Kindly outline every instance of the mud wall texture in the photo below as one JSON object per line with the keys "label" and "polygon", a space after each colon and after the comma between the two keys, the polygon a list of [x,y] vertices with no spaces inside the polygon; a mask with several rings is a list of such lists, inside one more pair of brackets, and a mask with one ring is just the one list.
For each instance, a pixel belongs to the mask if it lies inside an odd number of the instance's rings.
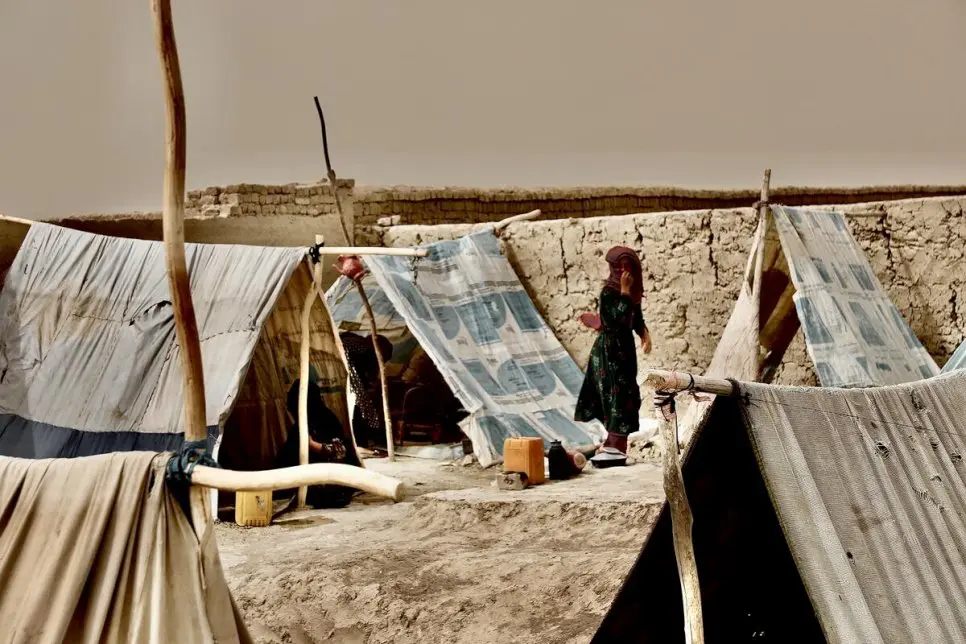
{"label": "mud wall texture", "polygon": [[[647,308],[657,343],[652,364],[697,368],[707,363],[729,311],[755,217],[745,207],[758,199],[755,189],[726,191],[628,187],[525,189],[413,188],[409,187],[365,188],[350,180],[339,180],[339,196],[357,245],[407,244],[409,239],[457,233],[471,223],[490,222],[538,208],[544,212],[540,221],[513,227],[507,237],[519,272],[550,323],[578,359],[584,359],[590,340],[570,315],[592,307],[601,268],[598,256],[614,243],[628,243],[646,253],[650,292]],[[964,247],[955,215],[938,211],[947,206],[956,212],[966,186],[889,186],[860,188],[776,188],[772,199],[791,205],[856,204],[880,201],[887,205],[856,205],[851,210],[881,209],[884,216],[854,219],[856,233],[866,246],[881,279],[936,357],[943,361],[960,332],[956,300],[945,294],[962,288],[955,256]],[[322,233],[330,245],[343,244],[332,186],[324,181],[313,184],[262,185],[242,184],[191,191],[187,195],[185,232],[188,242],[308,247]],[[155,240],[161,240],[160,212],[70,216],[50,219],[59,224],[96,233]],[[806,361],[798,343],[789,352],[790,379],[806,379]],[[442,225],[435,231],[405,232],[408,225]],[[336,276],[327,263],[322,283],[327,287]]]}
{"label": "mud wall texture", "polygon": [[[387,226],[404,225],[433,225],[498,221],[512,215],[541,209],[543,220],[597,217],[640,213],[739,208],[753,204],[759,197],[759,190],[693,190],[669,187],[647,187],[618,186],[614,187],[583,187],[540,189],[522,189],[420,188],[408,187],[356,188],[354,210],[357,240],[373,243]],[[772,190],[772,199],[791,205],[844,204],[966,194],[966,187],[886,186],[842,189],[830,188],[784,187]]]}
{"label": "mud wall texture", "polygon": [[[731,311],[745,266],[757,218],[752,208],[703,210],[521,223],[509,227],[502,235],[507,254],[534,302],[558,337],[583,368],[594,336],[576,320],[581,312],[594,310],[605,271],[603,255],[612,245],[624,244],[643,252],[647,301],[643,304],[655,347],[650,356],[640,356],[642,366],[701,371],[707,367]],[[963,269],[966,241],[965,196],[885,202],[835,208],[844,212],[862,213],[849,219],[854,234],[887,292],[941,366],[964,336],[966,324],[966,273]],[[479,226],[466,225],[431,226],[400,226],[383,229],[381,236],[387,246],[406,246],[459,236]],[[817,384],[800,332],[787,353],[776,381],[789,384]]]}

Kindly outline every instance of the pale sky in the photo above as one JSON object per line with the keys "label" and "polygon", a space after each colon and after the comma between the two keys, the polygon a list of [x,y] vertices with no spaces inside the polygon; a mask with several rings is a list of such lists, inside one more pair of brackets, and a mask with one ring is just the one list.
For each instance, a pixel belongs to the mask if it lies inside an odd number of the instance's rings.
{"label": "pale sky", "polygon": [[[691,187],[757,186],[763,166],[773,167],[773,184],[849,185],[903,183],[966,183],[966,37],[966,4],[959,0],[491,0],[484,2],[441,0],[173,0],[188,115],[188,186],[313,181],[325,175],[312,96],[318,94],[326,110],[334,164],[339,175],[366,184],[533,186],[592,184],[677,185]],[[30,217],[159,208],[163,167],[163,103],[148,0],[7,0],[0,3],[0,213]]]}

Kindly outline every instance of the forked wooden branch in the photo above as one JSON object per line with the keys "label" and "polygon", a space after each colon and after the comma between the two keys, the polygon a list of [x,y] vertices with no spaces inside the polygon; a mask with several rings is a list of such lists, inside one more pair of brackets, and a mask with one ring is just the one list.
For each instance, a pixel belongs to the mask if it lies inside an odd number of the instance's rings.
{"label": "forked wooden branch", "polygon": [[225,491],[245,491],[290,489],[297,486],[332,485],[341,485],[365,491],[400,502],[404,497],[405,489],[402,481],[373,471],[346,464],[315,463],[307,465],[261,471],[235,471],[198,465],[194,469],[192,475],[192,485],[218,489]]}

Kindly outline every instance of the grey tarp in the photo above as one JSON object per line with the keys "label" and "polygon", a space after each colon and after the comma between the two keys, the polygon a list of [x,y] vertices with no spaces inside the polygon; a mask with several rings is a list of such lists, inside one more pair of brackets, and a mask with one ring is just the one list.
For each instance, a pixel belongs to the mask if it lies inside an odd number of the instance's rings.
{"label": "grey tarp", "polygon": [[[41,224],[32,225],[7,275],[0,301],[0,454],[27,458],[66,457],[130,450],[177,450],[182,440],[182,377],[161,243],[107,237]],[[214,434],[233,408],[263,327],[305,253],[304,249],[188,244],[186,250],[202,347],[209,432]]]}
{"label": "grey tarp", "polygon": [[[960,371],[912,383],[871,389],[795,388],[742,383],[740,399],[717,397],[707,422],[699,428],[683,469],[694,517],[694,537],[708,641],[736,641],[760,630],[774,641],[822,641],[860,643],[966,642],[966,473],[962,452],[966,442],[966,372]],[[666,507],[597,635],[597,642],[682,642],[680,595]],[[667,616],[655,621],[654,611]]]}
{"label": "grey tarp", "polygon": [[231,643],[251,641],[230,596],[211,531],[202,545],[165,483],[164,468],[171,454],[131,452],[73,459],[32,460],[0,457],[0,640],[14,644],[125,642]]}

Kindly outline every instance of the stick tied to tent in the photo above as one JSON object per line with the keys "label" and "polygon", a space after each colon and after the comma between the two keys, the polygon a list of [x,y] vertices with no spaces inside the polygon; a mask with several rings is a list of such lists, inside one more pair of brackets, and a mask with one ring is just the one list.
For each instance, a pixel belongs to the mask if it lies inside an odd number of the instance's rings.
{"label": "stick tied to tent", "polygon": [[663,464],[664,472],[664,487],[670,511],[673,543],[682,594],[685,631],[686,644],[704,644],[703,615],[701,601],[700,586],[692,536],[693,517],[687,496],[680,462],[675,403],[676,392],[658,392],[654,395],[654,405],[658,413],[664,446]]}
{"label": "stick tied to tent", "polygon": [[[151,0],[156,42],[164,80],[166,128],[165,165],[162,220],[166,270],[170,288],[176,333],[181,356],[184,397],[184,418],[185,448],[180,459],[189,477],[194,463],[214,463],[207,453],[207,435],[204,384],[199,333],[193,303],[185,252],[184,231],[184,218],[186,154],[186,124],[184,95],[172,17],[170,0]],[[202,488],[192,486],[189,491],[191,515],[195,531],[200,539],[212,521],[207,495]]]}
{"label": "stick tied to tent", "polygon": [[710,394],[726,396],[735,396],[739,393],[733,382],[726,379],[697,376],[687,372],[680,373],[675,371],[659,370],[649,370],[643,383],[658,392],[667,393],[672,393],[688,391],[696,391]]}
{"label": "stick tied to tent", "polygon": [[328,148],[327,131],[322,108],[317,96],[314,96],[314,102],[320,122],[324,157],[327,171],[327,177],[329,181],[333,192],[340,224],[346,243],[351,246],[354,242],[353,237],[345,220],[338,189],[336,173],[332,167]]}

